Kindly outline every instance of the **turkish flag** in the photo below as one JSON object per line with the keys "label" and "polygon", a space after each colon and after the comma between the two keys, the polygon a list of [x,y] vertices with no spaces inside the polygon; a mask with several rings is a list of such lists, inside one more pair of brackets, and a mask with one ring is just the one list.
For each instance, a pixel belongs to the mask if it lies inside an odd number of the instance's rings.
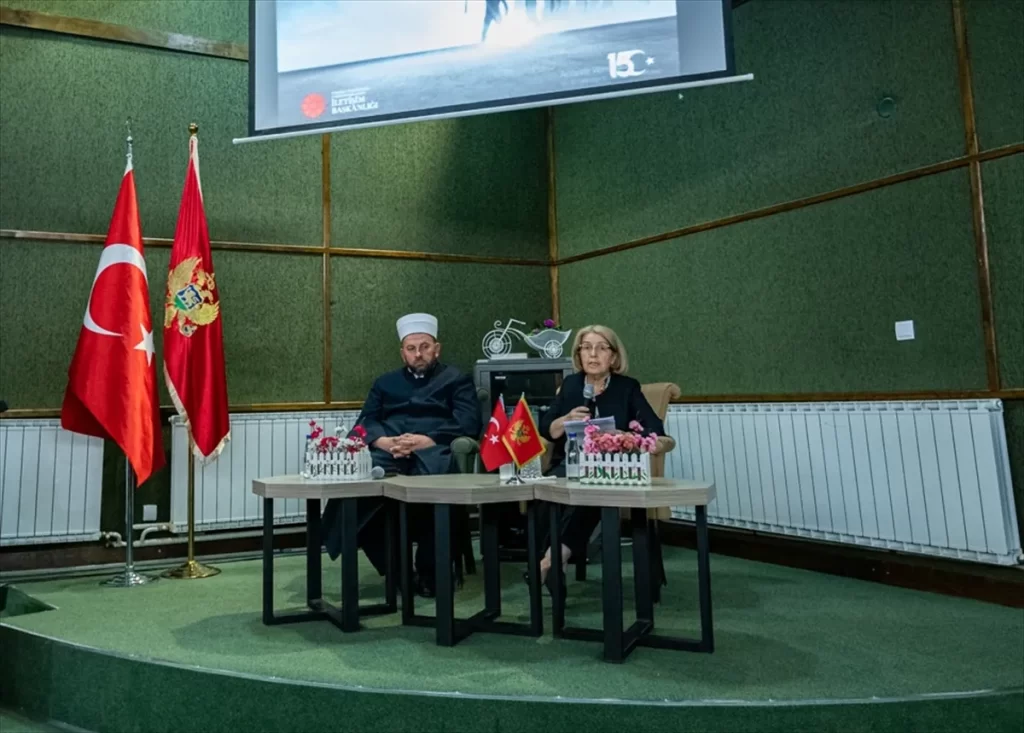
{"label": "turkish flag", "polygon": [[530,461],[544,453],[544,448],[531,412],[524,397],[521,397],[503,433],[502,440],[512,457],[517,467],[521,467]]}
{"label": "turkish flag", "polygon": [[82,327],[69,371],[69,380],[61,410],[61,425],[66,430],[114,441],[124,452],[141,485],[165,464],[159,414],[147,274],[132,164],[129,160],[123,177],[105,242],[87,303]]}
{"label": "turkish flag", "polygon": [[512,461],[512,457],[502,441],[502,436],[507,428],[508,422],[503,397],[499,395],[499,399],[496,403],[485,434],[482,440],[479,453],[482,461],[488,471],[492,471]]}
{"label": "turkish flag", "polygon": [[230,430],[219,292],[216,283],[200,184],[197,139],[193,134],[189,141],[190,155],[171,254],[165,299],[164,336],[164,370],[167,386],[177,411],[188,422],[196,456],[206,461],[219,455],[230,436]]}

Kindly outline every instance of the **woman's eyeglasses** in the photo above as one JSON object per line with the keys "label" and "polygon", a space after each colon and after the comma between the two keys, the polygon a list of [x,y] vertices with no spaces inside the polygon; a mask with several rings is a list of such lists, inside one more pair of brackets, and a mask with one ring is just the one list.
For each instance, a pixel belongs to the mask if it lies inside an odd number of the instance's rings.
{"label": "woman's eyeglasses", "polygon": [[590,353],[605,354],[614,350],[608,345],[603,343],[598,344],[580,344],[577,349],[580,353],[585,351]]}

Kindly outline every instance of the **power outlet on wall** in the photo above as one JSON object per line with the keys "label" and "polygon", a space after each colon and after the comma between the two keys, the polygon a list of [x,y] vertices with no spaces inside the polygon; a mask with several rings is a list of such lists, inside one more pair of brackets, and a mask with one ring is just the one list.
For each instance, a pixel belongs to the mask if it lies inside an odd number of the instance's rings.
{"label": "power outlet on wall", "polygon": [[147,504],[143,506],[143,522],[153,522],[157,521],[157,505]]}
{"label": "power outlet on wall", "polygon": [[895,322],[895,332],[896,340],[899,341],[913,340],[915,338],[914,321],[912,320],[908,320],[904,321],[899,321]]}

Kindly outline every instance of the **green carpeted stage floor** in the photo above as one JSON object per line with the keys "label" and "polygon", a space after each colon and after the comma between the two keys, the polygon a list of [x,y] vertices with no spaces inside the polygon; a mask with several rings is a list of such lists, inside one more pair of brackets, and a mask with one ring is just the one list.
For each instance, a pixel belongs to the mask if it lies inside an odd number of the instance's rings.
{"label": "green carpeted stage floor", "polygon": [[[57,608],[3,619],[9,627],[132,657],[267,678],[391,690],[513,697],[645,701],[843,701],[1024,688],[1024,614],[1016,609],[713,555],[712,582],[716,651],[711,655],[640,648],[621,666],[602,662],[600,644],[550,639],[550,615],[542,638],[474,634],[454,648],[436,647],[432,629],[401,627],[399,615],[368,618],[360,633],[344,634],[326,621],[271,627],[260,622],[261,562],[225,562],[218,577],[194,581],[167,580],[135,589],[105,589],[92,577],[19,584],[19,590]],[[694,552],[665,548],[670,583],[655,613],[658,630],[696,636],[698,627]],[[600,566],[591,565],[587,582],[569,581],[568,624],[600,625]],[[304,601],[304,557],[289,554],[275,559],[277,610],[301,607]],[[526,589],[518,563],[503,565],[505,619],[525,620]],[[456,595],[456,614],[466,617],[482,607],[482,576],[473,575]],[[324,590],[337,601],[340,569],[324,557]],[[361,566],[364,601],[380,596],[382,587],[368,565]],[[418,612],[433,613],[433,602],[417,598]],[[629,566],[629,548],[624,548],[624,565]]]}

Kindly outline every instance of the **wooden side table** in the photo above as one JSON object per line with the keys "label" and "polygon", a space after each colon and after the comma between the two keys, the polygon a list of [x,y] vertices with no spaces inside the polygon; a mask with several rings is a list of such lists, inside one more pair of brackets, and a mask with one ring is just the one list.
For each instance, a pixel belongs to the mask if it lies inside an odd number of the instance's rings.
{"label": "wooden side table", "polygon": [[[502,485],[497,476],[484,474],[447,474],[427,476],[396,476],[384,480],[384,495],[398,501],[402,606],[402,619],[404,625],[435,626],[437,645],[452,646],[476,631],[541,637],[543,628],[534,488],[531,484]],[[496,503],[527,501],[529,546],[530,620],[529,625],[495,620],[501,615],[501,595]],[[468,619],[456,621],[454,617],[454,586],[452,576],[452,509],[453,505],[480,505],[481,549],[484,567],[485,608]],[[435,517],[436,618],[415,614],[414,597],[411,587],[411,552],[407,522],[407,506],[411,503],[433,504]]]}
{"label": "wooden side table", "polygon": [[[604,642],[604,659],[620,663],[638,646],[712,653],[714,649],[706,507],[716,497],[713,483],[654,477],[650,486],[617,486],[585,485],[576,480],[554,479],[533,485],[535,499],[549,503],[551,508],[551,548],[560,547],[562,506],[589,506],[601,508],[602,543],[603,630],[565,627],[562,591],[565,580],[560,561],[553,562],[550,569],[553,600],[553,635],[565,638]],[[701,636],[700,640],[654,635],[654,608],[650,558],[650,535],[646,509],[666,506],[694,506],[696,514],[698,577]],[[628,629],[623,629],[622,577],[619,508],[630,508],[633,528],[633,555],[636,619]]]}
{"label": "wooden side table", "polygon": [[[252,492],[263,498],[263,600],[262,619],[264,624],[271,625],[326,619],[345,632],[358,631],[360,616],[393,613],[397,610],[394,581],[394,561],[390,536],[393,531],[393,516],[389,507],[383,508],[388,512],[386,525],[389,536],[387,546],[386,598],[384,604],[359,606],[358,546],[357,539],[359,527],[357,504],[359,498],[382,496],[382,484],[379,480],[331,483],[308,481],[297,475],[290,475],[253,480]],[[307,611],[287,614],[275,614],[273,596],[273,535],[274,499],[297,498],[306,500],[306,524],[307,540],[306,555]],[[339,609],[323,599],[321,581],[321,501],[340,498],[342,523],[341,588],[342,602]]]}

